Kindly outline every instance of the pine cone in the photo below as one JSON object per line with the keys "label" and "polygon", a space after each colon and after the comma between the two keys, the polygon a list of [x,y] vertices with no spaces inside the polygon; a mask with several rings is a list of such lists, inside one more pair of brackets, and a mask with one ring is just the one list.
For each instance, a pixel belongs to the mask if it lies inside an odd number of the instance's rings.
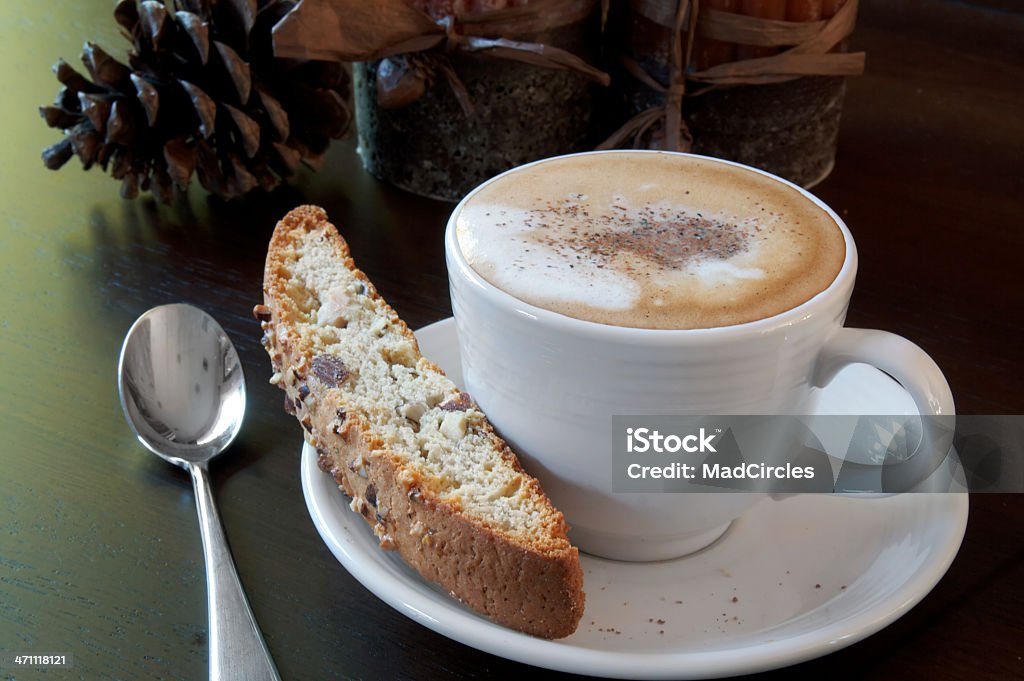
{"label": "pine cone", "polygon": [[126,66],[92,43],[86,43],[81,57],[91,81],[60,59],[53,69],[63,86],[54,105],[39,108],[48,126],[65,130],[65,138],[42,152],[44,164],[55,171],[77,154],[86,170],[96,163],[122,181],[121,196],[134,199],[140,189],[151,191],[161,202],[169,203],[176,190],[185,191],[194,172],[205,189],[219,196],[233,199],[259,186],[268,191],[296,172],[300,162],[318,170],[330,141],[346,134],[352,117],[348,106],[349,76],[342,64],[274,58],[271,28],[298,3],[292,0],[119,0],[113,15],[133,44]]}

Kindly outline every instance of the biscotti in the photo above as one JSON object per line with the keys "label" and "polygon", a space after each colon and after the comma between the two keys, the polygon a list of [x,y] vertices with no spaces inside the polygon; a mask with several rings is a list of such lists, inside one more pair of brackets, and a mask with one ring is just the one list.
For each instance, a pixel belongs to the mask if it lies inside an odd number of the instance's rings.
{"label": "biscotti", "polygon": [[304,206],[291,211],[277,226],[270,243],[264,278],[264,304],[256,307],[273,367],[271,382],[286,390],[286,409],[297,417],[308,441],[317,451],[320,469],[333,476],[342,491],[351,498],[351,508],[370,524],[383,549],[394,549],[425,578],[441,585],[454,597],[502,625],[545,638],[565,637],[574,631],[583,612],[582,572],[576,548],[568,541],[565,521],[466,393],[460,391],[437,366],[422,357],[413,334],[353,263],[347,246],[319,207]]}

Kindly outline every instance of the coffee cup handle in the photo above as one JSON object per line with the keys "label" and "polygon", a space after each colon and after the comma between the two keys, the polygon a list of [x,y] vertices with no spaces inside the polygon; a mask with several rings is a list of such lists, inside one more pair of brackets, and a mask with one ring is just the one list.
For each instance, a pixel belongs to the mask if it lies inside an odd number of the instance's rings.
{"label": "coffee cup handle", "polygon": [[884,331],[852,328],[840,328],[827,342],[819,354],[812,381],[815,387],[824,388],[843,367],[855,363],[865,363],[873,366],[894,378],[912,397],[921,416],[951,416],[955,413],[953,396],[944,375],[932,358],[914,343],[898,335]]}
{"label": "coffee cup handle", "polygon": [[[953,397],[946,379],[933,359],[917,345],[903,337],[889,332],[844,327],[837,331],[820,351],[811,384],[818,388],[825,388],[841,369],[851,364],[860,363],[871,365],[892,377],[911,395],[921,416],[951,416],[955,414]],[[892,496],[892,493],[851,493],[835,492],[836,496],[851,496],[863,498]],[[780,500],[797,495],[790,493],[770,494],[773,499]],[[953,445],[950,433],[948,443],[944,441],[936,444],[944,450]]]}

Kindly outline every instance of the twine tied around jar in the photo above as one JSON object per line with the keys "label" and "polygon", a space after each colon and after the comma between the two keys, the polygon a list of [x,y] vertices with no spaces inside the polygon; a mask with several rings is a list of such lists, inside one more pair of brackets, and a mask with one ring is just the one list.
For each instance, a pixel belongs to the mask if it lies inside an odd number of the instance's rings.
{"label": "twine tied around jar", "polygon": [[[435,20],[404,0],[303,0],[273,28],[274,53],[277,57],[342,61],[366,61],[380,59],[384,69],[393,69],[381,80],[394,91],[377,89],[382,106],[403,106],[420,98],[436,71],[444,75],[467,117],[474,112],[470,95],[446,55],[458,51],[526,63],[543,68],[569,70],[606,86],[611,81],[608,75],[570,52],[543,43],[513,40],[502,37],[537,33],[583,20],[595,9],[599,0],[537,0],[526,5]],[[406,63],[397,64],[386,59],[400,55],[408,56]]]}
{"label": "twine tied around jar", "polygon": [[[736,85],[753,85],[784,82],[807,76],[849,76],[863,74],[866,54],[831,52],[841,41],[852,33],[856,18],[858,0],[848,0],[831,19],[811,22],[794,22],[751,17],[708,8],[701,10],[699,0],[632,0],[633,9],[646,18],[670,30],[672,38],[669,60],[668,84],[663,84],[643,69],[639,63],[625,55],[621,56],[622,66],[635,78],[654,91],[664,95],[664,103],[641,111],[626,122],[597,148],[602,149],[614,148],[631,137],[634,148],[641,145],[642,137],[660,122],[664,127],[664,150],[689,151],[693,140],[682,114],[684,98],[701,94],[715,88]],[[694,38],[698,33],[703,37],[731,43],[768,47],[789,46],[787,50],[771,56],[729,62],[692,72]],[[686,79],[707,85],[696,92],[686,92]]]}

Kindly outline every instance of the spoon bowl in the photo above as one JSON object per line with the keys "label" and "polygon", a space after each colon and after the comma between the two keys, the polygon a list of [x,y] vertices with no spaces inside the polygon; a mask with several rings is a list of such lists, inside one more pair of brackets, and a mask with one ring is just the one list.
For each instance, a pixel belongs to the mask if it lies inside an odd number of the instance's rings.
{"label": "spoon bowl", "polygon": [[281,681],[249,605],[235,567],[216,508],[206,465],[232,442],[241,428],[246,404],[245,383],[239,357],[228,335],[212,317],[195,307],[183,304],[157,306],[144,314],[129,329],[121,351],[118,370],[119,395],[126,419],[141,443],[156,455],[189,471],[195,492],[206,567],[209,626],[209,677],[216,681]]}
{"label": "spoon bowl", "polygon": [[198,308],[184,304],[171,304],[153,308],[141,316],[131,327],[124,342],[119,363],[119,391],[126,418],[142,444],[160,457],[184,468],[189,464],[209,461],[229,445],[241,429],[246,403],[245,381],[238,355],[228,335],[214,319]]}

